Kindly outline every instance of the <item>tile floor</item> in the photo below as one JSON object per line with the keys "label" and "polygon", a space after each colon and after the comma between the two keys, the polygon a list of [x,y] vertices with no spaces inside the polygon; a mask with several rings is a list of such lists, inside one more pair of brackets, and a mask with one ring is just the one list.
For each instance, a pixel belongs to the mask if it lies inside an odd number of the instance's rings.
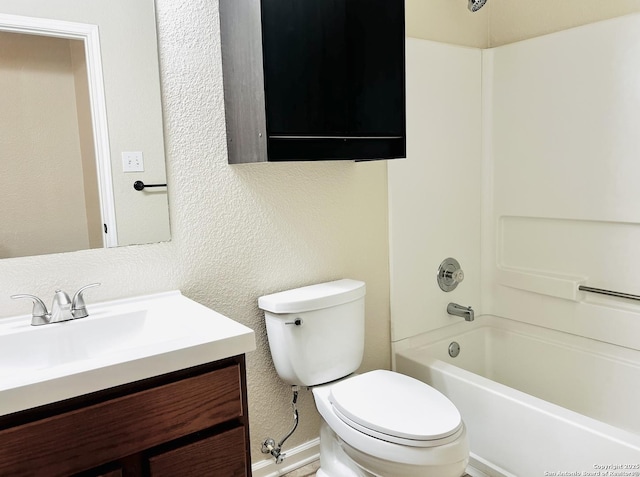
{"label": "tile floor", "polygon": [[316,461],[289,473],[283,475],[282,477],[313,477],[320,466],[319,461]]}
{"label": "tile floor", "polygon": [[[316,461],[289,473],[283,475],[282,477],[311,477],[315,476],[315,474],[319,467],[319,461]],[[466,474],[462,477],[472,477],[468,475],[470,474]]]}

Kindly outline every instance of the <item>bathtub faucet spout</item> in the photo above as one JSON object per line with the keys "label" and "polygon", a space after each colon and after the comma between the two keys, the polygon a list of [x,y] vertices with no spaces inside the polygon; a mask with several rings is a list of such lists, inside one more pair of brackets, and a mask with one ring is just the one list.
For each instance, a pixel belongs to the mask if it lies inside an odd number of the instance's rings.
{"label": "bathtub faucet spout", "polygon": [[474,320],[474,311],[471,306],[467,307],[454,303],[449,303],[447,307],[447,313],[457,316],[463,317],[466,321],[470,322]]}

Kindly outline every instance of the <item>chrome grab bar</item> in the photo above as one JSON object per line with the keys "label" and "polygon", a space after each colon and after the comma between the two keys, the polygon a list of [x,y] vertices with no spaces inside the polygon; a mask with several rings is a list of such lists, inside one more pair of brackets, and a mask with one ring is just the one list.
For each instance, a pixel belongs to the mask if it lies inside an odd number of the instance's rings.
{"label": "chrome grab bar", "polygon": [[593,293],[606,295],[621,298],[636,300],[640,301],[640,296],[631,294],[613,291],[604,289],[596,288],[580,285],[577,290]]}

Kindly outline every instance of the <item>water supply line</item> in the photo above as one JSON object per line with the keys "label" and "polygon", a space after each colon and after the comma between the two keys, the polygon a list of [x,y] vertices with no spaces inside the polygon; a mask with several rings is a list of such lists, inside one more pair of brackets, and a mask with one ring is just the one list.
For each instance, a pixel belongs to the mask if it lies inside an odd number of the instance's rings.
{"label": "water supply line", "polygon": [[261,450],[263,454],[270,454],[275,458],[276,464],[281,464],[286,456],[287,455],[281,452],[282,446],[289,437],[293,434],[297,427],[299,422],[297,406],[296,406],[299,390],[299,386],[293,386],[291,387],[293,395],[292,398],[292,403],[294,423],[290,431],[276,444],[274,439],[268,438],[263,441]]}

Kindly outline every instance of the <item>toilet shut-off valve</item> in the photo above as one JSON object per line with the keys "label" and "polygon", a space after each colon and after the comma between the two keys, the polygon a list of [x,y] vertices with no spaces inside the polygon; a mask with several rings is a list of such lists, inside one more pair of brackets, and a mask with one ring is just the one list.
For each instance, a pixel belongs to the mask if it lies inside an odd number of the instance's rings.
{"label": "toilet shut-off valve", "polygon": [[276,464],[282,463],[287,454],[282,453],[282,446],[287,439],[291,436],[298,426],[298,413],[296,404],[299,390],[299,386],[292,386],[292,403],[294,423],[292,428],[280,442],[276,444],[275,440],[271,438],[268,438],[263,441],[261,450],[263,454],[270,454],[274,457]]}
{"label": "toilet shut-off valve", "polygon": [[281,464],[287,454],[282,454],[277,447],[275,442],[272,438],[268,438],[263,442],[262,447],[262,453],[268,453],[272,455],[275,459],[276,464]]}

